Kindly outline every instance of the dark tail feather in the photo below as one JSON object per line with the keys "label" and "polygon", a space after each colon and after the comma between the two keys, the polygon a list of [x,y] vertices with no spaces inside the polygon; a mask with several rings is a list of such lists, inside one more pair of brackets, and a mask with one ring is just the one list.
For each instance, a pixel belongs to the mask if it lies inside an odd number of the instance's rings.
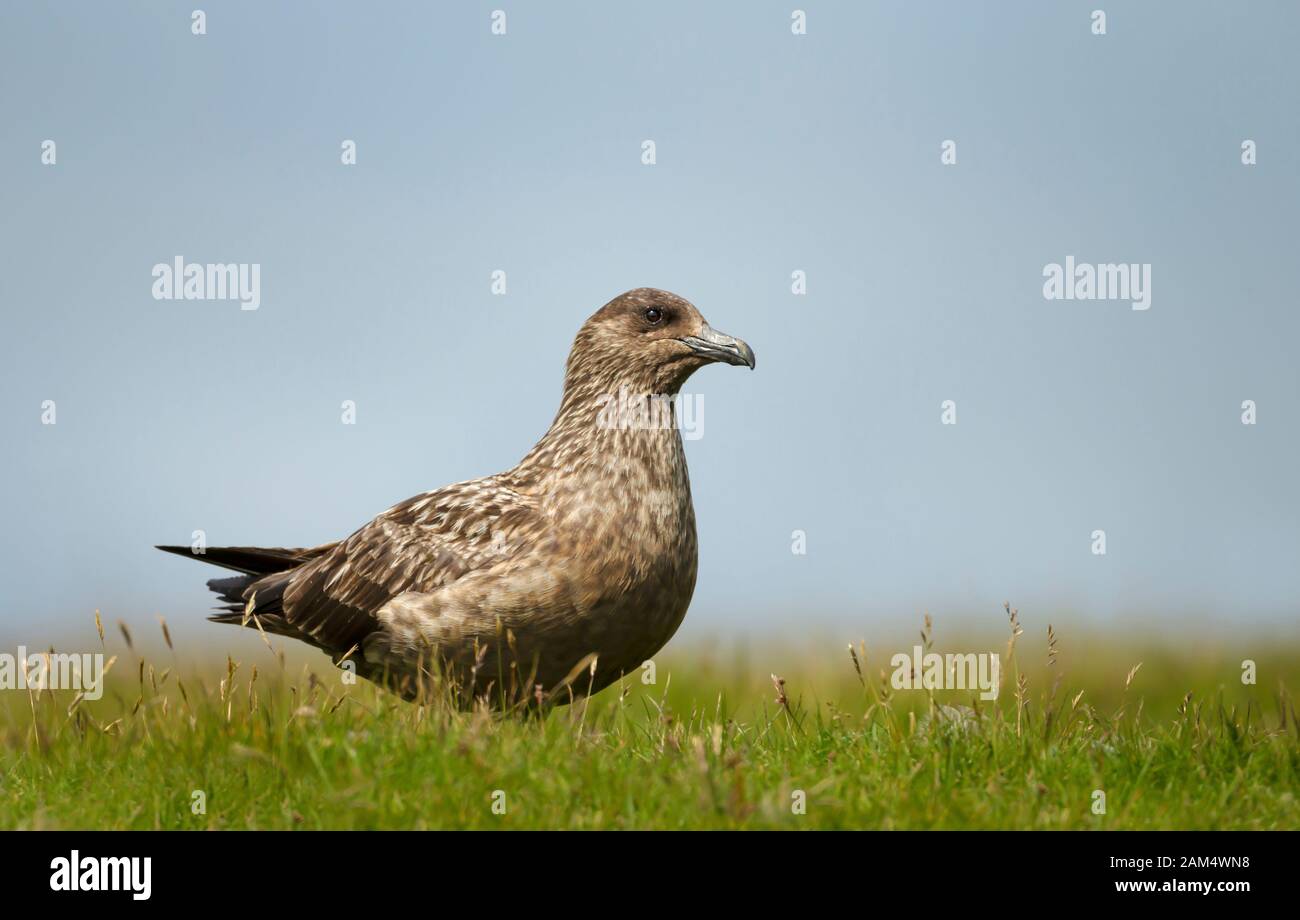
{"label": "dark tail feather", "polygon": [[208,621],[238,626],[245,625],[249,628],[260,629],[264,632],[310,642],[310,637],[306,636],[285,621],[283,617],[277,614],[257,614],[253,616],[248,616],[241,610],[217,613],[208,617]]}
{"label": "dark tail feather", "polygon": [[229,603],[207,618],[212,622],[248,627],[267,633],[301,640],[333,655],[337,655],[310,635],[287,621],[281,605],[282,595],[292,577],[291,573],[275,574],[259,578],[252,576],[238,576],[226,579],[213,579],[208,582],[208,587]]}
{"label": "dark tail feather", "polygon": [[244,575],[208,580],[207,587],[216,594],[224,604],[220,609],[243,613],[250,602],[254,605],[253,609],[260,614],[282,613],[281,603],[282,597],[293,576],[292,571],[264,576]]}
{"label": "dark tail feather", "polygon": [[158,546],[155,548],[171,553],[192,558],[249,575],[260,576],[286,570],[295,567],[318,553],[319,548],[312,550],[300,549],[244,547],[208,547],[201,553],[187,546]]}
{"label": "dark tail feather", "polygon": [[244,591],[256,580],[256,576],[237,575],[227,578],[213,579],[207,580],[207,587],[216,594],[228,605],[237,605],[240,610],[245,604]]}
{"label": "dark tail feather", "polygon": [[265,632],[300,639],[323,649],[313,637],[303,633],[287,621],[282,606],[283,595],[295,575],[295,569],[333,549],[337,542],[309,548],[208,547],[201,553],[184,546],[159,546],[155,548],[174,554],[186,556],[242,573],[236,576],[210,579],[207,584],[223,603],[209,619],[215,622],[259,628]]}

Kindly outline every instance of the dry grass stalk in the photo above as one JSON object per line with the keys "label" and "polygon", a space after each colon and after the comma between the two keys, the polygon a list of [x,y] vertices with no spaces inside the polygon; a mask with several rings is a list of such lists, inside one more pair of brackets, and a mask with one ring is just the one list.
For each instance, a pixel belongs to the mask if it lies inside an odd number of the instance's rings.
{"label": "dry grass stalk", "polygon": [[130,651],[134,652],[134,648],[131,634],[125,622],[120,619],[117,624],[127,646]]}
{"label": "dry grass stalk", "polygon": [[1142,666],[1142,662],[1138,662],[1128,673],[1126,678],[1124,688],[1126,692],[1128,690],[1135,676]]}

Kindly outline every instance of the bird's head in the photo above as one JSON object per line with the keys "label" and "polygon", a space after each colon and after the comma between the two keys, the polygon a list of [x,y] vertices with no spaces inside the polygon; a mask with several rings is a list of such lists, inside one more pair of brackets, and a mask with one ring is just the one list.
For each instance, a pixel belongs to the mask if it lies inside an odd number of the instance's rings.
{"label": "bird's head", "polygon": [[746,342],[712,329],[692,303],[672,293],[652,288],[638,288],[617,296],[588,319],[579,332],[569,359],[569,374],[622,382],[654,393],[675,393],[694,371],[715,361],[755,368],[755,355]]}

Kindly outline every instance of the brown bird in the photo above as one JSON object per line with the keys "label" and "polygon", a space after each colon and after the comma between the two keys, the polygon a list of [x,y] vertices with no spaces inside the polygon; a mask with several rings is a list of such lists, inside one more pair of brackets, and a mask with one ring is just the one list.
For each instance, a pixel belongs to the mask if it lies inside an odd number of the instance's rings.
{"label": "brown bird", "polygon": [[385,511],[344,540],[308,549],[159,547],[242,573],[207,583],[227,604],[210,619],[300,639],[328,653],[336,664],[389,687],[410,700],[434,685],[449,687],[460,706],[484,698],[494,707],[550,698],[558,702],[597,691],[639,667],[669,640],[685,617],[697,575],[697,538],[683,443],[669,403],[692,372],[712,362],[755,367],[754,353],[744,341],[713,331],[692,304],[669,292],[644,287],[619,295],[583,323],[568,357],[561,405],[549,430],[513,470],[419,494]]}

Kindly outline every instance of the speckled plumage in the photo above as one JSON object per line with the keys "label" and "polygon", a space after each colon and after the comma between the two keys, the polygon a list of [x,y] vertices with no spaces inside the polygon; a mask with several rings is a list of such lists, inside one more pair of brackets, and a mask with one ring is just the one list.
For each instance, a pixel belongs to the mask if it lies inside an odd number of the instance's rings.
{"label": "speckled plumage", "polygon": [[[548,432],[513,470],[420,494],[395,505],[342,541],[308,549],[210,548],[199,558],[243,573],[208,583],[230,605],[212,620],[253,626],[308,642],[410,698],[417,689],[417,670],[435,667],[457,684],[463,704],[478,696],[497,704],[504,690],[531,696],[536,685],[549,694],[593,653],[595,677],[584,671],[556,700],[599,690],[654,655],[676,631],[689,605],[697,574],[696,530],[682,439],[676,427],[611,425],[601,412],[618,393],[674,395],[693,370],[714,361],[754,366],[747,344],[712,331],[689,302],[663,291],[637,288],[612,300],[582,325],[568,358],[561,406]],[[188,555],[189,548],[161,547]]]}

